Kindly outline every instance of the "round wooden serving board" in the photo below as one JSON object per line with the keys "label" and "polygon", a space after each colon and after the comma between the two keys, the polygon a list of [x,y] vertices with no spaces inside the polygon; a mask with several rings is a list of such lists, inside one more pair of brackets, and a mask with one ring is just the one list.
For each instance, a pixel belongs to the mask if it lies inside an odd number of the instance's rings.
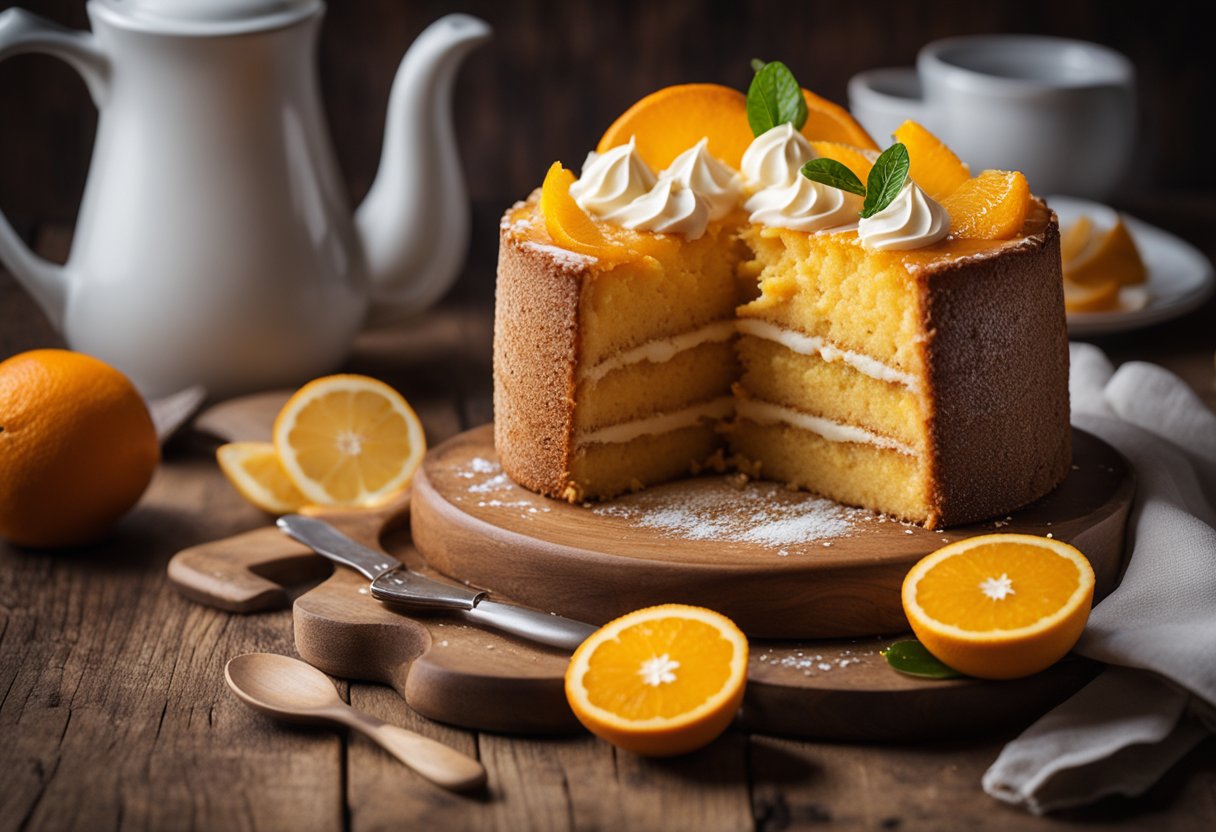
{"label": "round wooden serving board", "polygon": [[458,580],[501,593],[529,606],[598,624],[644,606],[676,601],[708,607],[731,617],[750,637],[816,639],[900,633],[908,629],[899,598],[902,579],[915,561],[949,542],[993,531],[1048,535],[1072,543],[1091,560],[1097,577],[1096,597],[1103,597],[1115,585],[1122,553],[1126,520],[1134,488],[1128,465],[1113,448],[1088,433],[1073,429],[1074,468],[1065,482],[1047,497],[1003,519],[940,531],[904,524],[765,482],[740,482],[722,475],[683,480],[604,503],[575,505],[539,496],[513,483],[498,466],[490,425],[448,439],[429,453],[415,481],[410,523],[414,542],[431,567]]}
{"label": "round wooden serving board", "polygon": [[[433,719],[473,729],[520,733],[565,733],[581,730],[564,700],[563,677],[568,657],[559,651],[469,625],[455,615],[403,615],[374,601],[360,575],[330,564],[270,526],[181,551],[169,563],[169,579],[186,597],[233,612],[248,613],[292,605],[296,647],[303,659],[335,676],[390,684],[414,710]],[[454,553],[457,542],[478,546],[473,564],[498,556],[497,579],[484,585],[500,600],[519,600],[531,580],[558,590],[554,598],[569,596],[571,616],[600,623],[621,608],[673,600],[707,601],[679,585],[678,575],[698,575],[697,559],[712,551],[727,552],[735,586],[725,578],[693,581],[698,593],[716,587],[719,600],[753,593],[745,581],[749,574],[763,576],[768,569],[739,567],[748,547],[700,541],[682,560],[675,552],[682,542],[624,522],[601,529],[602,516],[582,507],[555,503],[521,491],[503,500],[485,428],[459,436],[432,451],[412,497],[374,512],[320,512],[358,541],[386,550],[420,572],[441,577],[415,546],[406,525],[411,515],[431,541],[450,535],[445,551]],[[891,636],[828,640],[752,641],[745,701],[739,719],[746,730],[777,735],[848,740],[904,741],[990,732],[1031,720],[1076,690],[1098,672],[1096,664],[1071,657],[1035,676],[1003,683],[968,679],[933,681],[904,676],[890,669],[878,652],[895,639]],[[1123,459],[1093,437],[1077,433],[1078,475],[1092,465],[1102,473],[1084,488],[1109,485],[1107,510],[1092,510],[1089,530],[1077,528],[1070,539],[1084,548],[1092,543],[1107,554],[1097,562],[1101,595],[1113,586],[1132,482]],[[637,564],[632,581],[615,578],[602,587],[567,567],[548,577],[528,561],[537,552],[551,566],[570,548],[578,558],[606,558],[589,544],[618,539],[624,543],[616,556],[625,570]],[[793,579],[805,570],[789,567],[824,549],[805,544],[786,547],[782,556],[762,546],[752,552],[759,562]],[[550,516],[567,517],[566,543],[549,542],[540,532]],[[645,530],[656,542],[658,568],[639,555],[641,544],[630,535]],[[437,512],[478,509],[446,529],[436,524]],[[473,506],[459,499],[445,507],[435,483],[452,482],[453,497],[476,496]],[[500,514],[504,521],[480,541],[472,534]],[[895,526],[894,542],[921,534],[951,537]],[[644,587],[636,585],[669,572],[671,577]],[[876,518],[862,529],[886,529]],[[792,609],[779,592],[772,601]],[[770,588],[786,584],[761,577]],[[848,560],[825,574],[848,569]],[[673,487],[697,489],[703,485],[687,483]],[[585,587],[588,606],[577,603]],[[420,499],[432,502],[420,515]],[[1040,519],[1058,529],[1061,520]],[[466,561],[447,559],[448,569]],[[834,550],[849,538],[836,537]]]}

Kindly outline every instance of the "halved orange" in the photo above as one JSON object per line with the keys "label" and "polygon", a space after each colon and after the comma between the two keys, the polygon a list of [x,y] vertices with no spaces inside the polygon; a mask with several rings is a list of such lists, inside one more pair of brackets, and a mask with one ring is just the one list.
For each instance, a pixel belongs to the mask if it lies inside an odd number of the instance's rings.
{"label": "halved orange", "polygon": [[279,413],[274,426],[274,447],[287,475],[309,502],[322,505],[375,506],[390,500],[409,484],[425,453],[427,444],[421,422],[403,397],[386,383],[363,375],[333,375],[311,381],[294,394]]}
{"label": "halved orange", "polygon": [[877,151],[869,150],[838,142],[814,140],[809,143],[819,157],[832,159],[843,164],[853,172],[863,184],[867,181],[869,173],[878,155]]}
{"label": "halved orange", "polygon": [[1078,640],[1088,619],[1094,588],[1094,573],[1087,558],[1071,545],[1051,538],[1019,534],[989,534],[954,542],[921,559],[908,573],[902,587],[903,609],[916,636],[935,657],[958,671],[981,678],[1000,679],[1016,678],[1039,672],[1062,658]]}
{"label": "halved orange", "polygon": [[635,137],[638,155],[656,172],[665,168],[681,153],[692,147],[703,137],[708,138],[707,150],[710,154],[738,170],[743,154],[753,139],[746,112],[746,96],[740,91],[717,84],[694,83],[665,87],[640,99],[621,115],[602,136],[596,148],[601,153]]}
{"label": "halved orange", "polygon": [[670,756],[688,752],[708,744],[729,726],[742,702],[748,662],[748,643],[745,635],[724,615],[699,607],[671,604],[642,609],[618,618],[595,632],[575,651],[565,674],[566,697],[577,718],[594,734],[623,749],[647,756]]}
{"label": "halved orange", "polygon": [[939,139],[918,123],[909,120],[902,123],[894,132],[893,137],[907,148],[910,162],[909,174],[913,181],[932,198],[939,202],[971,179],[968,167]]}
{"label": "halved orange", "polygon": [[[1064,260],[1063,266],[1065,277],[1078,284],[1093,285],[1113,281],[1119,286],[1134,285],[1145,282],[1147,278],[1147,271],[1131,236],[1120,218],[1109,230],[1094,238],[1089,245],[1074,257]],[[1063,236],[1061,243],[1063,257],[1064,241]]]}
{"label": "halved orange", "polygon": [[939,201],[951,216],[951,233],[957,238],[986,239],[1008,239],[1019,233],[1025,222],[1030,204],[1031,194],[1025,175],[1016,171],[985,170],[974,178],[970,179]]}
{"label": "halved orange", "polygon": [[803,94],[808,110],[808,118],[801,131],[808,140],[822,140],[842,143],[869,150],[877,151],[882,150],[868,133],[844,107],[803,88]]}
{"label": "halved orange", "polygon": [[243,498],[263,511],[276,515],[296,512],[308,502],[283,469],[273,444],[269,442],[233,442],[220,446],[216,453],[218,463],[225,476]]}

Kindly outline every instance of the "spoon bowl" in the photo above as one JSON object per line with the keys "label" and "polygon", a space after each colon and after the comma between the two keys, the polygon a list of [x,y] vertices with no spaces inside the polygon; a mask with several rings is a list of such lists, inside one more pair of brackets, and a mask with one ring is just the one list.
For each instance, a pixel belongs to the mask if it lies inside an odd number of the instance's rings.
{"label": "spoon bowl", "polygon": [[486,774],[484,768],[477,760],[432,739],[384,722],[373,716],[353,709],[342,700],[330,679],[322,672],[298,659],[272,653],[249,653],[232,658],[225,667],[226,681],[235,694],[250,707],[276,718],[298,722],[338,724],[361,732],[422,776],[445,788],[459,790],[478,788],[485,784]]}

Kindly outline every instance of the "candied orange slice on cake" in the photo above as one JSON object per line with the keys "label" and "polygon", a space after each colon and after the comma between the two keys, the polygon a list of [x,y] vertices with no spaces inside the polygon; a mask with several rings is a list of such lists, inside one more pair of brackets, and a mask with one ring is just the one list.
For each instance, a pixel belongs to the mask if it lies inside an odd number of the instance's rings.
{"label": "candied orange slice on cake", "polygon": [[844,107],[803,88],[803,95],[807,105],[808,117],[801,131],[809,140],[821,140],[842,143],[869,150],[877,151],[881,149],[869,134]]}
{"label": "candied orange slice on cake", "polygon": [[932,198],[939,202],[971,179],[968,168],[949,147],[917,122],[909,120],[900,125],[893,133],[894,140],[904,144],[908,151],[910,163],[909,174],[913,181]]}
{"label": "candied orange slice on cake", "polygon": [[1064,257],[1065,235],[1061,236],[1061,251],[1065,277],[1076,284],[1093,285],[1113,281],[1120,286],[1135,285],[1146,281],[1147,271],[1131,236],[1122,220],[1118,219],[1109,230],[1091,239],[1088,245],[1072,257]]}
{"label": "candied orange slice on cake", "polygon": [[951,233],[958,238],[998,240],[1012,238],[1023,228],[1032,196],[1026,178],[1021,172],[1012,171],[987,170],[965,182],[950,194],[939,200],[951,217]]}
{"label": "candied orange slice on cake", "polygon": [[607,236],[578,204],[569,192],[570,186],[575,180],[574,173],[562,167],[561,162],[553,162],[542,185],[540,200],[540,207],[548,234],[555,243],[571,251],[600,258],[609,262],[619,262],[630,258],[633,253],[625,246]]}
{"label": "candied orange slice on cake", "polygon": [[713,156],[738,170],[743,155],[753,138],[746,115],[746,96],[740,91],[717,84],[697,83],[670,86],[645,96],[623,113],[604,133],[595,150],[601,153],[634,137],[638,154],[655,171],[665,168],[681,153],[693,146],[703,137],[708,139],[707,150]]}
{"label": "candied orange slice on cake", "polygon": [[819,157],[832,159],[844,165],[852,171],[862,182],[866,182],[870,171],[878,155],[877,151],[865,149],[844,143],[822,140],[811,140],[810,144]]}
{"label": "candied orange slice on cake", "polygon": [[616,619],[591,635],[575,652],[565,674],[565,693],[575,715],[592,733],[623,749],[649,756],[669,756],[685,753],[708,744],[729,726],[742,702],[748,662],[748,643],[745,635],[725,616],[703,608],[673,604],[642,609]]}
{"label": "candied orange slice on cake", "polygon": [[1069,544],[1050,538],[1018,534],[989,534],[954,542],[921,559],[908,573],[902,587],[903,609],[918,639],[936,657],[957,671],[981,678],[1000,679],[1016,678],[1039,672],[1062,658],[1078,640],[1088,619],[1094,588],[1094,571],[1085,556]]}

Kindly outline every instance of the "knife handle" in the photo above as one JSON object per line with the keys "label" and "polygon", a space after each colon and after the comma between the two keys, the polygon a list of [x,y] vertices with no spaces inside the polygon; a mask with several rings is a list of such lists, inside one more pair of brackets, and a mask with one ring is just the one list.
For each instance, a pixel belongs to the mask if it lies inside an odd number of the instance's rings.
{"label": "knife handle", "polygon": [[591,625],[563,617],[490,600],[482,600],[472,609],[461,612],[462,617],[471,622],[490,627],[536,642],[573,652],[584,640],[598,629]]}

